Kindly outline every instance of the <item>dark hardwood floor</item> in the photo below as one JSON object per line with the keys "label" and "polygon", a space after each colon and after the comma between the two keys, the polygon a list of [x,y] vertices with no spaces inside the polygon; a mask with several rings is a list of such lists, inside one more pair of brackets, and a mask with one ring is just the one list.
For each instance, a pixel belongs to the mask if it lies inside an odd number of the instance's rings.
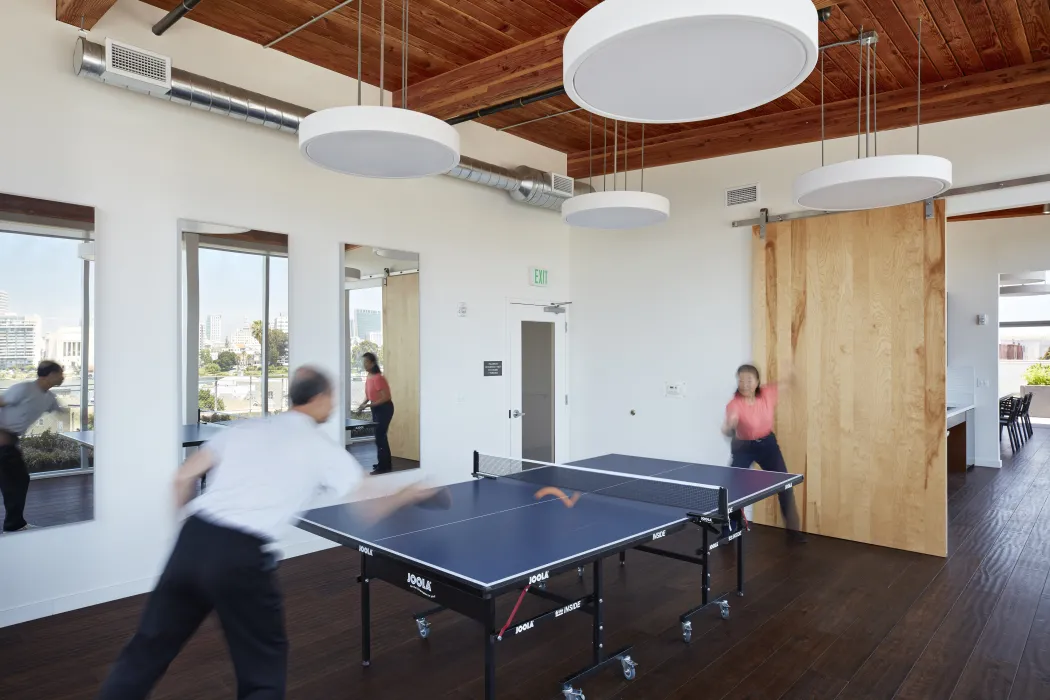
{"label": "dark hardwood floor", "polygon": [[[950,557],[943,559],[819,537],[802,546],[788,546],[781,532],[759,527],[748,537],[745,598],[733,598],[729,620],[706,614],[695,619],[693,644],[683,644],[676,615],[697,602],[697,570],[689,565],[632,552],[624,569],[608,563],[606,639],[609,649],[632,643],[639,676],[631,683],[611,669],[583,683],[587,699],[660,700],[696,698],[811,700],[916,699],[1045,700],[1050,697],[1050,465],[1050,429],[1041,429],[1016,455],[1005,453],[1003,470],[978,468],[950,479]],[[368,670],[360,667],[358,557],[343,548],[286,561],[281,570],[291,645],[289,697],[295,700],[434,698],[476,700],[482,697],[482,633],[477,624],[447,612],[434,617],[430,640],[419,639],[410,613],[425,607],[425,601],[380,583],[373,590],[373,664]],[[91,698],[119,650],[133,630],[144,600],[140,596],[0,630],[0,697],[9,700],[67,700]],[[509,700],[558,699],[558,681],[587,662],[590,627],[586,615],[571,615],[498,645],[497,697]],[[234,697],[234,680],[218,626],[210,619],[172,666],[153,697],[159,700],[225,700]],[[715,551],[721,563],[713,584],[721,591],[734,585],[732,548]],[[577,592],[585,586],[571,573],[550,581],[552,591]],[[672,539],[683,552],[695,546],[695,532]],[[518,617],[527,617],[538,602],[528,599]],[[501,611],[506,615],[514,600],[501,599]]]}
{"label": "dark hardwood floor", "polygon": [[[353,442],[347,446],[347,451],[358,460],[358,461],[366,470],[370,471],[372,467],[377,461],[377,452],[374,442],[368,441]],[[399,457],[392,457],[392,473],[412,469],[416,469],[420,467],[420,462]]]}
{"label": "dark hardwood floor", "polygon": [[[31,481],[27,497],[25,519],[35,526],[43,527],[81,522],[94,518],[94,478],[91,473],[41,479]],[[0,521],[7,511],[0,502]]]}

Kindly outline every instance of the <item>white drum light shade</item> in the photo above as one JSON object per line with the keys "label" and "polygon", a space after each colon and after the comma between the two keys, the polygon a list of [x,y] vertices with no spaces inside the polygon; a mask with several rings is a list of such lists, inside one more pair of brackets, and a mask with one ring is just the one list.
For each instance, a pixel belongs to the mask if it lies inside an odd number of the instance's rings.
{"label": "white drum light shade", "polygon": [[389,249],[382,249],[376,248],[373,253],[377,256],[385,258],[406,261],[418,261],[418,253]]}
{"label": "white drum light shade", "polygon": [[584,14],[569,31],[563,45],[563,81],[568,96],[579,106],[598,115],[629,122],[650,123],[690,122],[735,114],[767,103],[791,91],[811,73],[818,59],[818,15],[811,0],[605,0]]}
{"label": "white drum light shade", "polygon": [[300,152],[311,162],[324,168],[341,173],[366,177],[395,179],[416,178],[445,173],[458,164],[460,155],[460,140],[458,132],[450,125],[432,116],[410,110],[375,106],[349,106],[323,110],[307,116],[300,125],[299,134]]}
{"label": "white drum light shade", "polygon": [[894,206],[921,201],[939,196],[949,189],[952,183],[952,163],[944,158],[926,155],[896,155],[873,157],[847,161],[819,168],[800,175],[794,182],[794,198],[798,205],[811,209],[830,211],[851,211]]}
{"label": "white drum light shade", "polygon": [[214,224],[205,222],[191,221],[184,221],[182,224],[182,231],[188,233],[195,233],[205,235],[230,235],[250,232],[250,228],[233,227],[220,224]]}
{"label": "white drum light shade", "polygon": [[572,226],[602,229],[627,229],[643,227],[663,222],[669,218],[670,203],[667,198],[652,193],[635,191],[609,191],[584,194],[570,198],[562,204],[562,217],[564,222]]}

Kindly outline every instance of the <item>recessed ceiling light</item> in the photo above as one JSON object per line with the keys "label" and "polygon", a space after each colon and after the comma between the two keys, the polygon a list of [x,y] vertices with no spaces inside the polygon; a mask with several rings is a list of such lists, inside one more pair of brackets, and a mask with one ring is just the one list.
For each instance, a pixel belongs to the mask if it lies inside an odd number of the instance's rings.
{"label": "recessed ceiling light", "polygon": [[769,103],[796,88],[812,71],[818,59],[818,15],[811,0],[605,0],[584,14],[569,31],[563,44],[563,76],[566,93],[576,104],[598,115],[631,122],[654,123],[692,122],[734,114]]}

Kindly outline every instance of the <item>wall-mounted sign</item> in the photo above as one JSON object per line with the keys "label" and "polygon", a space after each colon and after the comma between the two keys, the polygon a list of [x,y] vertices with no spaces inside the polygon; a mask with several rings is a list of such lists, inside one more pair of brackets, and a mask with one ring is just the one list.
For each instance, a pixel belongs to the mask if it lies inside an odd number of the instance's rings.
{"label": "wall-mounted sign", "polygon": [[483,373],[485,377],[496,376],[502,376],[503,365],[503,361],[484,361],[483,366]]}
{"label": "wall-mounted sign", "polygon": [[530,285],[540,287],[546,287],[548,284],[548,270],[537,268],[530,268]]}

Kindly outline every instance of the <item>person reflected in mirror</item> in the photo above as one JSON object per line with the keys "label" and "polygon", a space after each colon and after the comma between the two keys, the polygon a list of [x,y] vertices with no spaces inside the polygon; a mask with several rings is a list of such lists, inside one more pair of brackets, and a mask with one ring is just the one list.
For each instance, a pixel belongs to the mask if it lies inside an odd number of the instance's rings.
{"label": "person reflected in mirror", "polygon": [[366,408],[371,408],[372,419],[375,424],[374,436],[377,453],[377,462],[373,467],[372,474],[380,474],[392,471],[392,456],[390,450],[388,435],[389,427],[394,415],[394,408],[389,385],[383,374],[375,354],[367,351],[362,356],[362,364],[368,375],[365,385],[366,400],[358,407],[358,412],[362,412]]}
{"label": "person reflected in mirror", "polygon": [[[285,697],[288,647],[274,545],[284,536],[292,521],[313,505],[319,493],[341,498],[350,492],[363,499],[372,498],[369,519],[376,522],[407,506],[447,509],[451,503],[449,489],[428,489],[416,483],[392,494],[381,494],[374,480],[365,481],[356,459],[317,427],[329,420],[334,404],[332,382],[322,371],[304,366],[294,372],[289,389],[290,410],[267,418],[239,422],[207,442],[178,469],[174,483],[175,506],[186,516],[173,550],[155,588],[148,599],[138,629],[119,656],[102,687],[98,700],[145,700],[173,660],[209,614],[214,610],[225,635],[236,676],[236,697],[242,700],[280,700]],[[204,474],[209,474],[208,489],[194,499],[196,485]],[[199,697],[190,691],[184,697]]]}
{"label": "person reflected in mirror", "polygon": [[[737,390],[727,406],[722,431],[724,435],[731,438],[732,467],[748,469],[754,464],[766,471],[787,473],[786,464],[774,432],[774,416],[782,387],[789,387],[794,380],[791,371],[784,372],[781,382],[762,386],[758,368],[747,363],[737,369]],[[789,536],[794,542],[805,542],[805,537],[801,530],[800,520],[794,497],[794,491],[789,489],[778,494],[780,507]]]}
{"label": "person reflected in mirror", "polygon": [[38,365],[36,379],[13,385],[0,396],[0,486],[6,511],[3,526],[3,532],[15,532],[34,528],[23,518],[30,481],[30,476],[19,443],[25,432],[45,413],[59,411],[61,407],[51,389],[62,384],[64,380],[63,367],[56,362],[45,360]]}

